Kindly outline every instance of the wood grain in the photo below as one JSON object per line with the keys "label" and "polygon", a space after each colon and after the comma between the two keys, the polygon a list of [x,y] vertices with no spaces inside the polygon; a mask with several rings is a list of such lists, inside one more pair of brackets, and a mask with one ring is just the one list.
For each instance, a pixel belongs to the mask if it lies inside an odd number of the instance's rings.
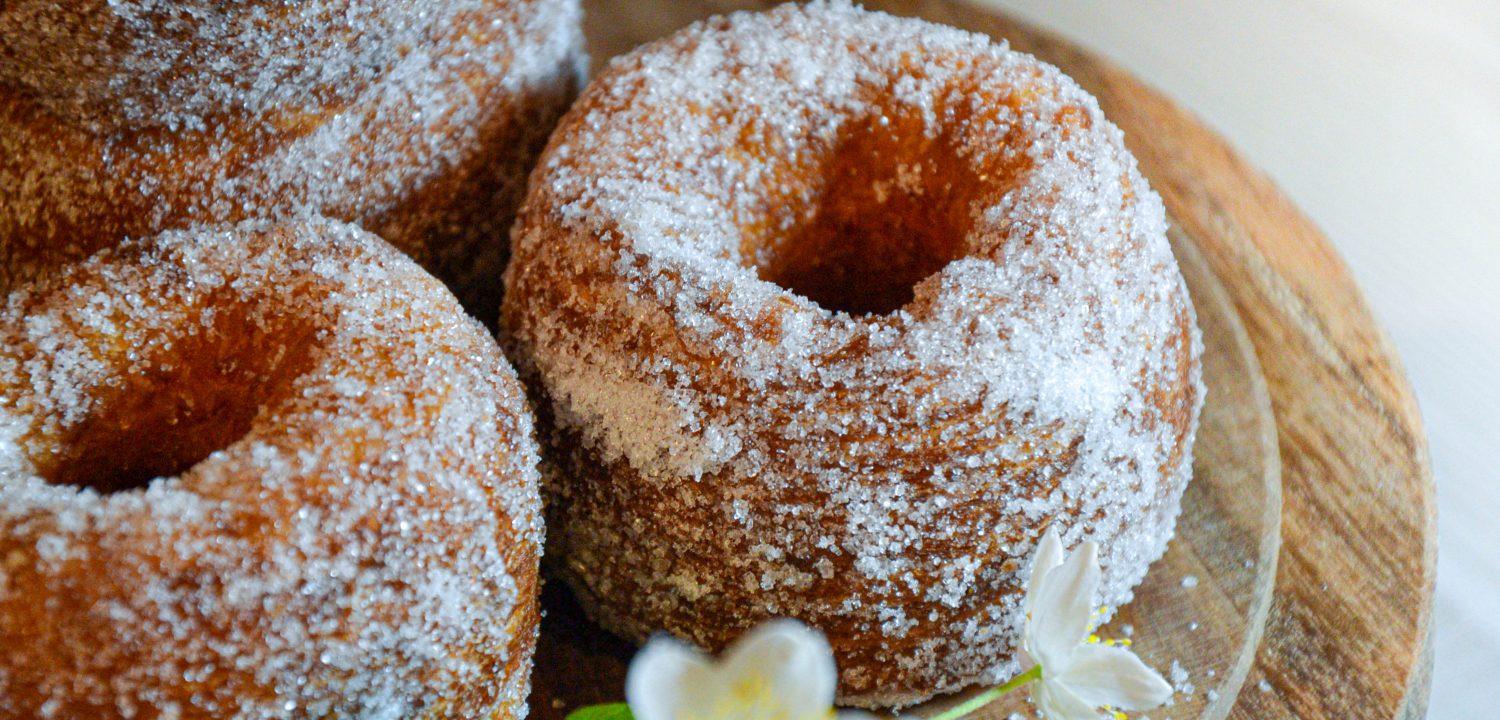
{"label": "wood grain", "polygon": [[[1107,61],[992,11],[949,0],[871,0],[867,7],[918,16],[990,34],[1060,67],[1098,97],[1106,115],[1123,129],[1144,173],[1166,202],[1167,211],[1221,282],[1257,353],[1274,413],[1281,463],[1281,544],[1264,636],[1245,685],[1230,710],[1234,718],[1415,718],[1425,715],[1431,658],[1429,626],[1436,555],[1435,507],[1425,439],[1415,402],[1390,343],[1373,319],[1343,264],[1321,233],[1261,174],[1188,113]],[[767,6],[766,2],[599,2],[588,22],[624,46],[654,38],[699,17],[734,8]],[[628,648],[610,646],[608,638],[589,636],[578,641],[602,645],[589,657],[628,656]],[[551,703],[539,692],[538,713],[545,718]],[[615,691],[599,694],[598,700],[619,699]]]}

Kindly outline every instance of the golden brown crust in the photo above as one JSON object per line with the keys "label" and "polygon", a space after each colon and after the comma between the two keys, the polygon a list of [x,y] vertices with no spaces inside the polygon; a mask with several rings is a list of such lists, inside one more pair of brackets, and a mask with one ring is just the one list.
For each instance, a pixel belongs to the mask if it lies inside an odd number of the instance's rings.
{"label": "golden brown crust", "polygon": [[1101,542],[1103,605],[1122,604],[1169,540],[1190,470],[1191,440],[1203,398],[1193,311],[1165,237],[1163,210],[1094,100],[1053,69],[975,35],[861,11],[844,2],[817,2],[707,21],[615,61],[583,92],[544,152],[517,225],[502,318],[519,365],[539,400],[548,457],[549,558],[601,624],[637,642],[660,628],[715,650],[768,616],[793,616],[827,632],[841,669],[840,702],[869,706],[905,705],[973,683],[998,682],[1014,671],[1026,565],[1044,528],[1056,525],[1068,546],[1090,539]]}
{"label": "golden brown crust", "polygon": [[439,283],[381,240],[341,222],[175,232],[105,251],[9,298],[0,319],[0,718],[133,717],[238,718],[324,717],[523,718],[538,625],[537,570],[542,535],[535,444],[520,385],[489,335]]}
{"label": "golden brown crust", "polygon": [[577,88],[583,54],[577,0],[445,0],[439,3],[332,0],[294,4],[263,2],[186,4],[170,13],[147,3],[83,2],[65,12],[53,4],[26,0],[0,8],[0,291],[119,241],[185,225],[315,213],[361,224],[391,242],[450,285],[470,310],[492,319],[498,305],[507,231],[534,155]]}

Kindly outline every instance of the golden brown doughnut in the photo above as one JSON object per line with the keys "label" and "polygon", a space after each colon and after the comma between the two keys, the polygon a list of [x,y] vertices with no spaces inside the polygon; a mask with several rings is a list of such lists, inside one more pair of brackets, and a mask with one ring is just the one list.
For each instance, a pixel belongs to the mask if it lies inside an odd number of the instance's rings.
{"label": "golden brown doughnut", "polygon": [[0,718],[522,718],[537,630],[537,567],[541,537],[536,448],[519,383],[490,336],[437,281],[380,239],[342,222],[314,221],[280,226],[249,224],[218,230],[176,231],[109,249],[9,295],[0,318]]}
{"label": "golden brown doughnut", "polygon": [[285,218],[311,212],[356,222],[387,239],[453,287],[468,308],[489,319],[496,313],[507,233],[531,163],[578,86],[583,60],[578,0],[319,0],[291,3],[272,0],[156,2],[152,0],[12,0],[0,5],[0,293],[118,241],[176,227],[260,217]]}
{"label": "golden brown doughnut", "polygon": [[1167,546],[1190,474],[1192,441],[1203,396],[1195,315],[1166,238],[1164,210],[1095,100],[1057,70],[978,35],[857,9],[846,2],[815,2],[709,20],[614,61],[584,92],[549,142],[518,220],[501,319],[542,408],[550,556],[592,615],[608,628],[638,641],[660,628],[715,651],[765,617],[791,615],[827,632],[838,659],[841,702],[866,706],[904,705],[971,684],[1002,681],[1015,671],[1027,564],[1045,528],[1056,525],[1069,548],[1091,539],[1101,543],[1102,605],[1119,606]]}

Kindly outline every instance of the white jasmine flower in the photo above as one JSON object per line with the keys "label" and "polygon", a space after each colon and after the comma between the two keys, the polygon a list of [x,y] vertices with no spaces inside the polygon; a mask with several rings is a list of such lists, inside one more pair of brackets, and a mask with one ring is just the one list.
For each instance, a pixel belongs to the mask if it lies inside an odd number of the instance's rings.
{"label": "white jasmine flower", "polygon": [[1023,656],[1034,672],[1041,669],[1033,697],[1050,720],[1099,720],[1098,707],[1138,710],[1158,707],[1172,695],[1172,686],[1126,648],[1089,641],[1094,599],[1100,580],[1096,543],[1087,542],[1066,558],[1056,532],[1049,528],[1038,548],[1026,596],[1027,622],[1024,637]]}
{"label": "white jasmine flower", "polygon": [[829,720],[837,715],[833,708],[838,676],[831,648],[822,635],[796,621],[783,619],[764,622],[731,645],[717,662],[688,645],[662,634],[652,638],[632,660],[626,682],[626,698],[635,720]]}

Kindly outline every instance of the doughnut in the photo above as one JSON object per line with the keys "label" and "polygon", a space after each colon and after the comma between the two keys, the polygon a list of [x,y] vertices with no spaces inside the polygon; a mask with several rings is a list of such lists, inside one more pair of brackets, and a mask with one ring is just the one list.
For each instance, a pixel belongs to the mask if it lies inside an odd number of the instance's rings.
{"label": "doughnut", "polygon": [[501,319],[511,353],[538,406],[549,536],[548,563],[603,627],[638,642],[659,628],[714,651],[766,617],[795,617],[827,633],[840,668],[840,703],[870,707],[903,706],[975,683],[998,683],[1015,672],[1030,558],[1047,527],[1056,527],[1068,548],[1090,539],[1101,544],[1101,604],[1122,605],[1170,540],[1191,468],[1191,447],[1204,394],[1195,315],[1167,239],[1164,209],[1095,100],[1055,69],[983,36],[859,9],[846,2],[815,2],[711,19],[615,60],[584,91],[544,150],[518,218]]}
{"label": "doughnut", "polygon": [[9,0],[0,9],[0,293],[126,238],[200,224],[316,213],[357,223],[383,237],[449,284],[471,310],[492,320],[497,312],[508,230],[531,163],[580,83],[584,60],[578,0],[314,0],[310,2],[186,0],[167,4],[151,0]]}
{"label": "doughnut", "polygon": [[538,624],[538,561],[542,535],[537,448],[519,382],[490,335],[439,282],[374,235],[338,221],[307,220],[179,230],[115,246],[9,294],[0,317],[0,718],[523,718]]}

